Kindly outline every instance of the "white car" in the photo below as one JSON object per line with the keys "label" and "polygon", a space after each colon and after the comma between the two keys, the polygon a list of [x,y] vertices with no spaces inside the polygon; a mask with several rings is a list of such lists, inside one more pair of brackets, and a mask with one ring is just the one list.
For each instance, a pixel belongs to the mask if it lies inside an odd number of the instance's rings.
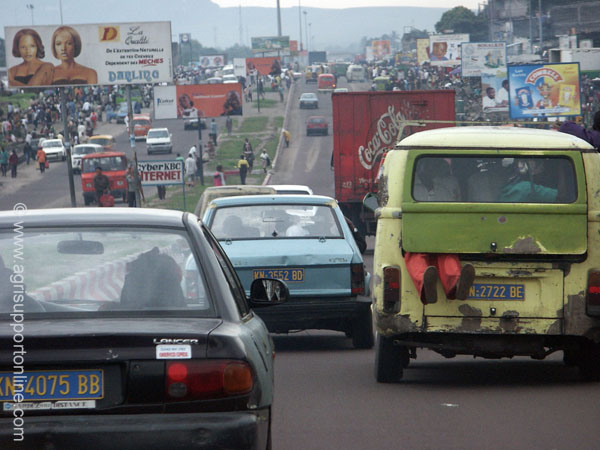
{"label": "white car", "polygon": [[78,144],[73,147],[71,154],[72,167],[74,173],[81,173],[82,167],[82,159],[84,155],[95,153],[100,153],[104,152],[104,147],[100,145],[96,144]]}
{"label": "white car", "polygon": [[67,153],[63,143],[62,139],[45,139],[41,145],[45,153],[48,160],[53,159],[65,161]]}
{"label": "white car", "polygon": [[171,134],[167,128],[153,128],[148,131],[146,139],[147,148],[147,152],[149,155],[156,152],[161,152],[172,153],[172,145]]}
{"label": "white car", "polygon": [[238,78],[234,75],[224,75],[222,78],[224,84],[229,84],[238,83]]}

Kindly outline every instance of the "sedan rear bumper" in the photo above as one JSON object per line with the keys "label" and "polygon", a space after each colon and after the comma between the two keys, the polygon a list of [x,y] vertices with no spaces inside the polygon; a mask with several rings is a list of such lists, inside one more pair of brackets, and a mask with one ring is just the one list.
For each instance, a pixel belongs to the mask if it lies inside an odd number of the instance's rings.
{"label": "sedan rear bumper", "polygon": [[13,418],[0,418],[0,448],[74,448],[99,449],[117,448],[122,449],[185,449],[204,448],[251,449],[266,449],[269,426],[269,414],[266,409],[255,413],[247,412],[172,414],[141,414],[119,415],[67,416],[24,417],[23,435],[24,439],[21,443],[13,440]]}
{"label": "sedan rear bumper", "polygon": [[369,297],[356,296],[358,297],[310,298],[292,298],[285,303],[258,310],[258,314],[265,323],[270,332],[279,333],[302,329],[324,329],[342,331],[348,330],[353,319],[365,314],[370,314],[371,301]]}

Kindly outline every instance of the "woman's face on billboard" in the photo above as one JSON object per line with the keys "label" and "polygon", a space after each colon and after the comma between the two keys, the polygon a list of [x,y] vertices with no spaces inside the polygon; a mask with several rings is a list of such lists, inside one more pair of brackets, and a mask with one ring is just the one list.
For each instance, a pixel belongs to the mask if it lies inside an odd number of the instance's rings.
{"label": "woman's face on billboard", "polygon": [[32,36],[28,35],[23,35],[19,41],[19,51],[21,56],[24,60],[28,62],[36,58],[38,48]]}
{"label": "woman's face on billboard", "polygon": [[73,39],[70,33],[66,31],[60,31],[56,36],[55,42],[54,44],[56,53],[61,60],[70,60],[74,59],[75,47]]}

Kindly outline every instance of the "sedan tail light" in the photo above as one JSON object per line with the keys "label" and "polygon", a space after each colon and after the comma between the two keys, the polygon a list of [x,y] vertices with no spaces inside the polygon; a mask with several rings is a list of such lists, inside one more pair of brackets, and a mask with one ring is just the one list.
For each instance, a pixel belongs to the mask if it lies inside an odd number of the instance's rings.
{"label": "sedan tail light", "polygon": [[243,394],[250,392],[254,385],[254,379],[253,372],[249,364],[243,361],[231,360],[207,360],[203,361],[177,361],[167,362],[166,390],[167,398],[173,401],[207,399],[224,397]]}
{"label": "sedan tail light", "polygon": [[588,286],[586,298],[586,311],[587,315],[592,316],[600,316],[600,271],[591,271],[588,276]]}
{"label": "sedan tail light", "polygon": [[362,263],[357,264],[351,264],[351,289],[352,295],[364,295],[365,291],[365,281],[364,268]]}

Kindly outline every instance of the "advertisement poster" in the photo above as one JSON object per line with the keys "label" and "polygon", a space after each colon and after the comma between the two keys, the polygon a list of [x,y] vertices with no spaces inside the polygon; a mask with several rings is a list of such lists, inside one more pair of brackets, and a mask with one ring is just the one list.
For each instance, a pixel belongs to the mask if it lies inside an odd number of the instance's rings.
{"label": "advertisement poster", "polygon": [[581,115],[580,88],[580,74],[579,63],[561,63],[557,64],[545,64],[510,66],[508,68],[510,91],[510,117],[514,119],[529,118],[541,116],[556,117]]}
{"label": "advertisement poster", "polygon": [[431,65],[444,66],[455,66],[460,64],[461,52],[461,44],[464,42],[469,42],[469,34],[450,34],[448,35],[430,35],[429,39],[430,43],[429,50],[429,57]]}
{"label": "advertisement poster", "polygon": [[373,57],[377,60],[383,59],[391,55],[391,40],[372,40]]}
{"label": "advertisement poster", "polygon": [[289,53],[290,49],[290,41],[289,36],[269,36],[265,37],[251,37],[251,47],[253,53],[261,53],[277,51],[282,52]]}
{"label": "advertisement poster", "polygon": [[246,77],[246,58],[233,58],[234,74],[235,76],[240,77]]}
{"label": "advertisement poster", "polygon": [[215,117],[229,115],[242,115],[242,90],[240,82],[229,84],[211,84],[158,86],[154,88],[155,119],[163,119],[206,117]]}
{"label": "advertisement poster", "polygon": [[417,60],[419,65],[421,65],[425,62],[429,62],[429,48],[430,42],[428,38],[419,38],[416,40],[417,50]]}
{"label": "advertisement poster", "polygon": [[203,68],[208,68],[221,67],[225,65],[226,60],[224,55],[204,55],[206,56],[201,56],[197,65]]}
{"label": "advertisement poster", "polygon": [[139,22],[135,23],[116,23],[19,27],[5,27],[6,60],[8,71],[9,86],[16,87],[82,85],[113,85],[167,82],[172,82],[171,26],[170,22]]}
{"label": "advertisement poster", "polygon": [[503,42],[488,42],[470,43],[466,42],[461,45],[461,68],[463,77],[477,77],[481,75],[484,70],[497,69],[506,70],[506,44]]}
{"label": "advertisement poster", "polygon": [[261,58],[246,58],[246,65],[247,73],[250,74],[255,70],[261,75],[268,75],[272,73],[277,73],[278,75],[281,71],[281,61],[279,57],[265,57]]}
{"label": "advertisement poster", "polygon": [[509,108],[509,85],[506,68],[503,69],[493,70],[488,69],[481,72],[482,94],[482,105],[484,113],[503,112],[508,112]]}
{"label": "advertisement poster", "polygon": [[147,161],[138,161],[137,166],[141,181],[143,187],[156,186],[179,185],[184,183],[184,161],[172,160],[168,161],[151,160]]}

